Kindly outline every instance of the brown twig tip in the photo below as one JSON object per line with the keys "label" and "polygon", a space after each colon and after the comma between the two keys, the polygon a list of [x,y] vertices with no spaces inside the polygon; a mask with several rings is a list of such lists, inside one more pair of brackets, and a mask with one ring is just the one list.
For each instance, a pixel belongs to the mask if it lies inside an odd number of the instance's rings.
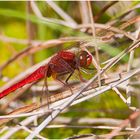
{"label": "brown twig tip", "polygon": [[118,135],[121,130],[123,129],[129,124],[133,121],[140,116],[140,111],[137,111],[133,113],[128,117],[130,118],[125,119],[127,120],[122,121],[122,123],[118,126],[119,127],[111,132],[109,133],[111,134],[107,134],[109,135],[105,138],[110,139]]}
{"label": "brown twig tip", "polygon": [[112,2],[108,2],[99,12],[94,18],[95,22],[99,20],[105,12],[106,11],[110,8],[112,7],[110,6],[112,6],[118,2],[119,1],[110,1]]}

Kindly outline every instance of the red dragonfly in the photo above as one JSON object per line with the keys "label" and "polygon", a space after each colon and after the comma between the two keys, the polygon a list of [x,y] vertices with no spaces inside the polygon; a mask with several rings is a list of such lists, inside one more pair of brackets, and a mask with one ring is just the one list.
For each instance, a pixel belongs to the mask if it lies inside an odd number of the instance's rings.
{"label": "red dragonfly", "polygon": [[47,77],[51,77],[51,76],[55,79],[59,80],[59,76],[66,74],[70,74],[66,80],[65,82],[67,83],[70,77],[71,77],[75,70],[78,70],[80,79],[81,81],[82,79],[80,72],[80,67],[84,68],[88,68],[92,61],[92,56],[85,51],[81,51],[78,55],[76,55],[72,52],[68,51],[61,51],[51,58],[47,65],[39,67],[38,69],[28,76],[17,83],[13,85],[1,92],[0,93],[0,99],[12,92],[25,85],[31,83],[35,82],[43,78]]}

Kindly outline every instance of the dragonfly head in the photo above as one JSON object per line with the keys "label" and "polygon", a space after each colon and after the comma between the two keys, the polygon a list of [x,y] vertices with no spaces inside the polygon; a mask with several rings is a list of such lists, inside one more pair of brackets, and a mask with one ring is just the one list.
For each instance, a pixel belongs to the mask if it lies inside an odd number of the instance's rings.
{"label": "dragonfly head", "polygon": [[92,61],[92,57],[89,53],[85,51],[81,51],[79,55],[79,59],[80,67],[86,68],[90,65]]}

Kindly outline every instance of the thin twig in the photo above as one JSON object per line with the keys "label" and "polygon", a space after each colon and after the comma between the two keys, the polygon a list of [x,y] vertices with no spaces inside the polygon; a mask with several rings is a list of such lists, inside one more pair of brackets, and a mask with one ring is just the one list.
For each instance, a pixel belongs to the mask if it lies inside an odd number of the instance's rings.
{"label": "thin twig", "polygon": [[[21,125],[18,127],[22,127],[20,128],[30,133],[34,132],[26,127],[26,126]],[[48,140],[48,139],[38,134],[38,135],[35,136],[38,137],[40,139],[44,140]]]}
{"label": "thin twig", "polygon": [[[129,82],[130,84],[130,79],[129,78],[127,82],[129,83],[128,84],[126,89],[127,101],[128,106],[131,106],[131,94],[130,87]],[[128,63],[127,71],[129,72],[131,69],[134,57],[134,51],[133,49],[130,53],[130,55]]]}
{"label": "thin twig", "polygon": [[[22,129],[20,128],[22,127],[15,127],[11,129],[9,130],[11,131],[6,132],[2,137],[1,135],[1,139],[6,139],[10,138],[13,134]],[[24,120],[20,122],[20,125],[26,126],[27,125],[33,122],[33,121],[36,117],[37,116],[32,116],[30,117],[29,117]]]}
{"label": "thin twig", "polygon": [[[88,96],[86,96],[82,98],[78,99],[73,103],[71,104],[73,105],[84,101],[94,97],[103,93],[106,91],[107,91],[115,87],[116,87],[125,81],[128,80],[128,79],[136,74],[139,74],[140,73],[140,69],[136,69],[138,70],[135,70],[132,72],[126,75],[126,76],[115,82],[110,84],[107,86],[102,87],[97,89],[98,88],[90,90],[86,92],[86,94]],[[84,93],[81,94],[83,94],[86,95]],[[125,101],[124,103],[126,103]]]}
{"label": "thin twig", "polygon": [[83,25],[84,24],[87,24],[88,23],[89,25],[90,21],[90,17],[87,15],[89,15],[89,11],[88,6],[86,1],[79,1],[79,3],[78,3],[80,8],[80,12],[82,20]]}
{"label": "thin twig", "polygon": [[101,17],[105,12],[106,11],[112,6],[118,2],[119,1],[110,1],[112,2],[108,2],[99,12],[94,18],[95,22],[98,20],[100,19],[98,18],[102,18]]}
{"label": "thin twig", "polygon": [[[131,34],[124,31],[116,27],[111,26],[106,24],[107,25],[103,24],[95,23],[95,27],[98,28],[104,29],[105,30],[112,31],[117,33],[122,34],[128,38],[135,41],[137,39],[131,35]],[[91,29],[92,25],[90,24],[86,24],[82,25],[78,25],[77,28],[77,29],[81,28],[85,28],[88,27],[86,28],[90,27]],[[109,39],[111,37],[115,34],[111,35],[113,34],[109,35]],[[103,36],[104,41],[107,37],[108,38],[106,35],[104,38]]]}
{"label": "thin twig", "polygon": [[[111,126],[84,126],[78,125],[80,126],[75,125],[77,126],[73,125],[49,125],[45,127],[48,128],[85,128],[98,129],[106,129],[113,130],[111,129],[116,129],[119,127]],[[130,127],[126,128],[123,130],[127,130],[132,131],[136,129],[134,128],[128,128]]]}
{"label": "thin twig", "polygon": [[140,114],[139,110],[138,112],[135,112],[129,116],[129,118],[125,120],[120,124],[118,128],[114,130],[109,134],[108,134],[106,138],[109,139],[113,138],[115,136],[124,128],[130,123],[137,118]]}
{"label": "thin twig", "polygon": [[[131,93],[130,88],[131,88],[129,84],[131,81],[131,79],[130,79],[126,82],[128,82],[126,90],[127,100],[128,107],[129,106],[131,106]],[[130,53],[130,55],[128,63],[127,71],[129,72],[131,70],[133,62],[134,56],[134,51],[133,49]],[[136,39],[139,39],[140,28],[139,27],[137,34],[136,35]]]}
{"label": "thin twig", "polygon": [[36,4],[35,1],[31,1],[31,5],[32,9],[37,17],[40,18],[40,19],[45,21],[46,22],[54,23],[57,24],[69,27],[74,28],[75,28],[75,25],[73,24],[70,25],[68,22],[56,19],[52,19],[45,17],[42,16],[42,14]]}
{"label": "thin twig", "polygon": [[[135,131],[133,132],[139,132],[140,130],[140,126],[139,126],[133,130]],[[127,140],[129,140],[133,138],[134,135],[135,137],[135,133],[132,133]]]}
{"label": "thin twig", "polygon": [[73,24],[75,26],[78,24],[74,21],[75,20],[71,18],[73,17],[71,17],[63,10],[61,10],[63,9],[59,7],[55,2],[50,0],[50,1],[45,0],[47,1],[45,2],[52,7],[50,8],[53,8],[54,11],[66,21],[70,24]]}
{"label": "thin twig", "polygon": [[100,65],[99,55],[98,48],[96,38],[96,34],[94,20],[92,12],[91,3],[90,1],[87,1],[89,10],[90,21],[91,21],[92,34],[95,41],[95,52],[97,64],[98,68],[97,66],[98,78],[99,86],[101,86],[101,78],[99,72],[100,74],[100,68],[101,70]]}
{"label": "thin twig", "polygon": [[[48,114],[52,112],[52,110],[45,110],[47,111],[42,110],[41,111],[28,113],[24,113],[13,115],[8,115],[0,116],[0,119],[6,119],[19,118],[24,117],[33,116],[43,114],[49,113]],[[32,110],[31,107],[30,109]],[[27,106],[26,105],[26,107],[27,107]],[[29,105],[29,107],[30,107],[30,106]],[[25,107],[24,106],[24,108],[25,108]],[[24,110],[24,112],[25,112],[25,111]],[[18,111],[18,113],[19,113],[19,112]]]}
{"label": "thin twig", "polygon": [[[27,1],[26,3],[26,7],[27,19],[26,24],[27,28],[28,40],[28,47],[31,47],[31,43],[34,38],[34,30],[33,25],[29,19],[29,15],[31,14],[32,10],[31,9],[31,5],[30,1]],[[33,65],[34,63],[34,55],[32,54],[28,57],[30,57],[30,64]]]}
{"label": "thin twig", "polygon": [[[28,40],[26,39],[19,39],[5,36],[1,34],[0,35],[0,40],[4,42],[6,42],[10,43],[8,42],[13,43],[26,45],[28,44]],[[30,42],[32,46],[36,46],[35,45],[43,43],[42,41],[37,40],[33,40]]]}

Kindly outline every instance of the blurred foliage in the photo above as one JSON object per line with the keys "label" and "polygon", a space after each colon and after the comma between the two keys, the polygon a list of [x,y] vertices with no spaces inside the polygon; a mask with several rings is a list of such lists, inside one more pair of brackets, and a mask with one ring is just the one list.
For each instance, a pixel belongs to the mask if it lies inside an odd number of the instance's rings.
{"label": "blurred foliage", "polygon": [[[42,40],[42,41],[59,38],[59,37],[76,36],[84,36],[88,37],[89,35],[79,32],[81,31],[71,29],[71,28],[56,24],[47,22],[36,17],[33,13],[29,15],[29,19],[27,19],[26,8],[26,2],[6,1],[0,1],[0,34],[5,35],[3,36],[11,37],[19,39],[27,39],[28,37],[26,23],[27,20],[30,20],[35,28],[35,35],[34,39],[37,40]],[[70,107],[68,112],[61,115],[64,116],[71,117],[74,119],[82,117],[82,118],[86,117],[93,118],[103,118],[101,117],[111,118],[124,119],[128,117],[131,112],[128,108],[116,94],[116,93],[111,90],[97,97],[81,103],[72,107]],[[56,128],[54,129],[44,129],[41,133],[42,135],[53,139],[60,138],[64,138],[79,134],[88,134],[86,133],[103,134],[109,131],[106,130],[88,129],[64,128]],[[1,54],[0,61],[0,65],[1,65],[14,55],[21,51],[27,47],[27,45],[24,45],[13,43],[4,42],[0,40],[0,50]],[[30,67],[29,61],[30,62],[29,56],[21,60],[16,61],[4,69],[3,75],[11,78]],[[108,57],[112,57],[115,56],[119,53],[125,48],[129,46],[129,42],[125,40],[123,45],[119,45],[114,47],[114,45],[109,44],[105,43],[100,45],[101,50],[105,52],[108,55],[103,55],[101,62],[108,60]],[[67,1],[64,2],[56,1],[57,4],[72,17],[76,21],[81,24],[81,18],[79,14],[78,2],[72,1],[71,2]],[[114,15],[109,13],[110,12],[105,12],[99,20],[98,23],[105,23],[112,19],[116,19],[123,15],[125,12],[140,2],[133,1],[127,8],[127,6],[123,9],[119,9]],[[63,48],[67,48],[66,43],[64,45],[39,51],[34,55],[35,63],[39,62],[50,56],[59,50]],[[51,18],[62,19],[58,14],[57,15],[51,7],[47,5],[45,1],[38,1],[37,3],[43,15]],[[94,11],[93,10],[94,16],[100,11],[101,7],[100,3],[96,2],[96,3],[92,2]],[[28,135],[25,131],[21,131],[17,133],[11,138],[24,138]],[[128,60],[128,55],[121,60],[125,64]],[[132,104],[138,105],[134,96]],[[137,9],[137,12],[140,13],[140,9]],[[2,86],[4,83],[0,81]],[[72,125],[76,125],[75,121]],[[119,138],[124,138],[123,136]]]}

